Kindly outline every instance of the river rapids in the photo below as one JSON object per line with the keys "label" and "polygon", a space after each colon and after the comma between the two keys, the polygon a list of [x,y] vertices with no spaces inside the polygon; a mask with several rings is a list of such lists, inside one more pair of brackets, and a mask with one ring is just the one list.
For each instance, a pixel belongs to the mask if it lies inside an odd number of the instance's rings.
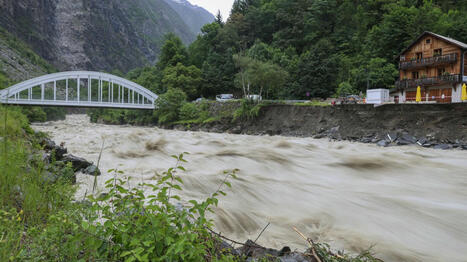
{"label": "river rapids", "polygon": [[[380,148],[373,144],[342,142],[331,142],[325,139],[299,138],[275,136],[254,136],[166,130],[151,127],[111,126],[91,123],[86,115],[68,115],[66,120],[32,125],[35,130],[47,132],[56,143],[64,142],[70,153],[87,159],[96,163],[102,146],[103,150],[100,165],[103,175],[98,178],[99,190],[104,191],[104,182],[112,177],[106,170],[116,168],[123,171],[125,177],[130,177],[133,184],[155,182],[155,173],[160,173],[176,164],[171,155],[187,152],[186,172],[180,174],[184,181],[184,190],[181,194],[186,200],[206,198],[217,189],[223,178],[223,171],[239,168],[239,179],[232,181],[232,188],[225,190],[227,194],[219,199],[219,205],[212,216],[217,231],[240,241],[255,239],[267,223],[271,223],[257,242],[262,245],[277,248],[288,246],[304,251],[306,242],[292,230],[293,225],[316,241],[329,243],[334,251],[343,249],[349,252],[360,252],[370,248],[376,256],[386,261],[466,261],[467,239],[467,151],[456,150],[442,151],[411,146]],[[94,177],[78,174],[79,188],[75,197],[80,198],[92,191]]]}

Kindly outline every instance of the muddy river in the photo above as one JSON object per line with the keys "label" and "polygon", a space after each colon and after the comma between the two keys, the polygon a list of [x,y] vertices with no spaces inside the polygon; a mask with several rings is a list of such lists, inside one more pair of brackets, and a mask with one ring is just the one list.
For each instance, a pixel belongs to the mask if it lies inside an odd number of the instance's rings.
{"label": "muddy river", "polygon": [[[104,143],[100,167],[102,171],[117,167],[125,172],[124,176],[131,176],[133,183],[154,181],[156,172],[161,172],[174,165],[175,161],[170,155],[187,152],[186,173],[180,174],[185,181],[183,195],[186,199],[203,199],[216,190],[223,177],[223,171],[239,168],[239,180],[232,181],[232,189],[225,190],[228,195],[220,198],[220,204],[212,216],[217,230],[237,240],[255,239],[266,223],[272,223],[258,240],[259,244],[277,248],[287,245],[300,250],[304,249],[306,243],[292,230],[293,225],[315,240],[328,243],[336,250],[344,249],[351,252],[358,252],[371,248],[376,255],[386,261],[466,261],[467,239],[467,151],[455,150],[445,151],[421,148],[415,146],[380,148],[372,144],[368,144],[275,136],[252,136],[164,130],[152,127],[110,126],[90,123],[86,115],[69,115],[65,121],[33,125],[34,129],[49,133],[56,143],[65,142],[70,153],[96,162],[101,148]],[[93,178],[79,174],[77,198],[92,190]],[[104,190],[103,183],[114,175],[104,173],[98,178],[99,190]]]}

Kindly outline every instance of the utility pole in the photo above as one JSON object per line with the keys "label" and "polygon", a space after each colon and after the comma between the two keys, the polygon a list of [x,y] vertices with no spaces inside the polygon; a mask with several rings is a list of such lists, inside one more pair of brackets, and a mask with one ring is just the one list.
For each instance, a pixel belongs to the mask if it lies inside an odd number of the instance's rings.
{"label": "utility pole", "polygon": [[368,68],[365,69],[367,80],[367,90],[368,90],[370,86],[369,81],[369,73],[367,72],[369,72]]}

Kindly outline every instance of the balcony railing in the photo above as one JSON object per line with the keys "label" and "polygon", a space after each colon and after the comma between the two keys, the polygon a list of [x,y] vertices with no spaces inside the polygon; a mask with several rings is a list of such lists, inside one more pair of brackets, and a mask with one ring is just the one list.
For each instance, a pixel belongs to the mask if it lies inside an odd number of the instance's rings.
{"label": "balcony railing", "polygon": [[463,75],[459,74],[456,74],[452,75],[445,75],[441,76],[424,78],[416,79],[412,79],[398,80],[395,84],[397,88],[411,88],[419,86],[430,86],[446,84],[453,83],[459,83],[463,81]]}
{"label": "balcony railing", "polygon": [[453,63],[457,62],[457,55],[458,54],[454,53],[453,54],[449,54],[420,59],[409,61],[400,62],[399,67],[400,69],[404,70],[412,68],[431,66],[440,64]]}

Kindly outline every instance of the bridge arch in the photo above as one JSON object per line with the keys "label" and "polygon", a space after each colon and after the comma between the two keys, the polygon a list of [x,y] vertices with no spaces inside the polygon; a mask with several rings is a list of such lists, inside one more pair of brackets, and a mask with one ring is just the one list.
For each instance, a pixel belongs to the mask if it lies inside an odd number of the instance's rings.
{"label": "bridge arch", "polygon": [[136,109],[155,109],[154,101],[159,97],[147,89],[129,80],[107,73],[87,71],[70,71],[50,74],[34,78],[14,85],[6,89],[0,91],[0,102],[6,104],[52,106],[87,107],[117,108]]}

